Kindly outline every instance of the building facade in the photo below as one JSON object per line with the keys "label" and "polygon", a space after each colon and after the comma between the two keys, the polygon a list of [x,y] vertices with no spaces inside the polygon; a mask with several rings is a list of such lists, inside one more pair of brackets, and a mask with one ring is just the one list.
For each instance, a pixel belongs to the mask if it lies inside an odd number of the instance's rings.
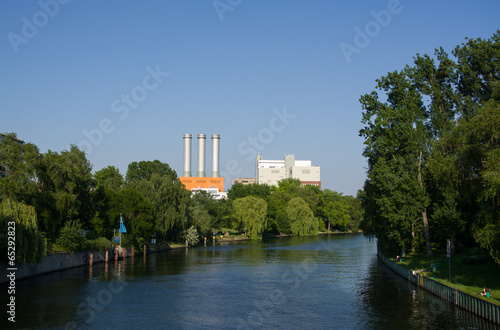
{"label": "building facade", "polygon": [[246,185],[256,183],[256,180],[253,178],[234,178],[232,182],[233,186],[235,184],[241,184]]}
{"label": "building facade", "polygon": [[320,170],[320,166],[312,166],[311,160],[295,160],[295,155],[285,155],[284,160],[264,160],[262,155],[257,155],[256,162],[256,182],[262,184],[267,184],[277,186],[280,180],[288,178],[299,179],[303,185],[313,185],[318,186],[321,190]]}

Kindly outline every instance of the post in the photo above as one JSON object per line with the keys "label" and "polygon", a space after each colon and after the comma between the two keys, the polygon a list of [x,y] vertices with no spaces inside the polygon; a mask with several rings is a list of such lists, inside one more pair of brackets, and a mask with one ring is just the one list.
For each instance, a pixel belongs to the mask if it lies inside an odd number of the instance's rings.
{"label": "post", "polygon": [[186,243],[185,244],[187,249],[188,247],[188,240],[186,238]]}
{"label": "post", "polygon": [[146,255],[146,245],[143,246],[143,252],[145,258]]}
{"label": "post", "polygon": [[206,246],[207,240],[205,236],[204,239],[204,246]]}
{"label": "post", "polygon": [[131,256],[133,259],[134,253],[134,248],[132,245],[131,252]]}
{"label": "post", "polygon": [[447,239],[447,257],[449,261],[449,278],[451,281],[451,239]]}
{"label": "post", "polygon": [[105,254],[105,262],[107,263],[109,259],[109,251],[106,251]]}
{"label": "post", "polygon": [[89,264],[92,265],[93,263],[93,253],[90,253]]}

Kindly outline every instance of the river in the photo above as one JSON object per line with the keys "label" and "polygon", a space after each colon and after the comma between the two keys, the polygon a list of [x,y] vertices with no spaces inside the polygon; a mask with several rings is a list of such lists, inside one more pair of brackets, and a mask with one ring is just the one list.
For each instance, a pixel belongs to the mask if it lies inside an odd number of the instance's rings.
{"label": "river", "polygon": [[[376,259],[376,243],[358,234],[303,238],[297,237],[221,244],[174,250],[126,259],[122,261],[98,264],[45,275],[17,282],[16,291],[16,328],[107,329],[120,328],[197,329],[207,328],[222,329],[264,329],[268,328],[303,329],[495,329],[495,326],[424,291],[388,270]],[[0,326],[4,328],[13,326],[4,314]],[[7,302],[6,297],[2,296],[3,307]],[[2,286],[2,292],[6,292],[6,287]]]}

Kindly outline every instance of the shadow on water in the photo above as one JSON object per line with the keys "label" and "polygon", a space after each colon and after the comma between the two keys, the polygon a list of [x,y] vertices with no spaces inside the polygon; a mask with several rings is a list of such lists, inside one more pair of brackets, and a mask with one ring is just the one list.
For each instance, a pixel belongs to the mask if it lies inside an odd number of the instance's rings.
{"label": "shadow on water", "polygon": [[[174,250],[107,263],[102,263],[41,276],[18,282],[16,288],[16,328],[181,328],[185,329],[218,328],[260,329],[273,328],[300,329],[308,328],[323,329],[339,328],[344,329],[457,329],[461,328],[494,329],[493,325],[467,312],[455,309],[452,305],[419,289],[383,266],[376,258],[376,244],[360,235],[333,235],[308,238],[298,237],[228,243]],[[1,329],[9,326],[3,318],[0,324]],[[5,306],[6,298],[2,295],[0,302]]]}
{"label": "shadow on water", "polygon": [[373,328],[386,329],[498,329],[498,326],[467,311],[456,307],[452,304],[433,295],[401,277],[390,270],[378,260],[374,260],[370,266],[370,275],[360,289],[360,294]]}

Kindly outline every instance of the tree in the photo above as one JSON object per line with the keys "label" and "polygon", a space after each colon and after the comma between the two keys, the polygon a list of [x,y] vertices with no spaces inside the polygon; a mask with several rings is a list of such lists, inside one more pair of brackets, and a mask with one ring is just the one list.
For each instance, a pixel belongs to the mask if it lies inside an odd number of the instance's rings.
{"label": "tree", "polygon": [[378,80],[377,88],[387,94],[387,102],[380,102],[376,92],[362,96],[361,101],[364,110],[362,123],[366,126],[360,131],[360,135],[364,137],[366,147],[363,154],[368,158],[368,177],[378,189],[380,195],[374,197],[379,208],[378,211],[385,220],[387,232],[382,242],[393,248],[401,248],[410,247],[415,251],[417,242],[415,239],[418,228],[416,220],[421,219],[423,223],[428,257],[432,256],[427,214],[427,209],[429,202],[422,174],[422,157],[426,158],[428,151],[428,143],[429,133],[427,127],[427,115],[422,100],[422,96],[412,83],[410,75],[412,69],[408,67],[399,72],[393,72]]}
{"label": "tree", "polygon": [[154,173],[159,175],[174,178],[178,177],[176,173],[168,164],[160,162],[158,159],[153,161],[147,161],[133,162],[128,165],[128,169],[126,175],[126,182],[130,183],[134,181],[146,180],[147,181],[151,180]]}
{"label": "tree", "polygon": [[451,238],[461,244],[471,245],[472,237],[495,257],[494,244],[498,247],[497,235],[498,207],[496,203],[498,167],[498,126],[497,86],[500,75],[500,30],[489,39],[467,39],[466,43],[456,47],[452,53],[456,60],[452,60],[442,48],[436,50],[434,59],[427,55],[415,57],[414,64],[377,80],[377,88],[384,94],[384,101],[379,100],[378,92],[363,95],[360,100],[364,110],[362,123],[366,126],[359,132],[365,139],[364,155],[368,158],[368,176],[362,201],[366,211],[361,226],[367,233],[377,235],[381,247],[395,250],[404,247],[418,248],[424,239],[430,257],[431,229],[434,236],[433,242],[443,246],[446,238]]}
{"label": "tree", "polygon": [[291,223],[291,230],[294,235],[303,236],[312,236],[318,234],[318,224],[317,220],[308,205],[303,199],[299,197],[295,197],[288,203],[286,211]]}
{"label": "tree", "polygon": [[117,168],[113,166],[108,166],[94,173],[93,177],[94,179],[94,183],[96,187],[104,187],[116,191],[120,190],[124,183],[123,177]]}
{"label": "tree", "polygon": [[330,226],[336,227],[342,230],[346,230],[348,228],[349,224],[351,218],[349,214],[349,205],[347,201],[342,194],[325,188],[321,196],[321,201],[319,209],[322,216],[328,220],[328,230],[330,230]]}
{"label": "tree", "polygon": [[[47,241],[43,234],[38,229],[35,209],[33,206],[29,206],[21,202],[17,202],[11,199],[5,199],[0,204],[0,233],[4,233],[5,237],[0,242],[0,251],[2,259],[6,259],[12,250],[9,250],[9,247],[15,246],[15,262],[20,262],[34,264],[39,263],[45,258],[47,250]],[[8,237],[15,237],[15,245],[8,242],[12,242]],[[12,236],[8,233],[15,234]]]}
{"label": "tree", "polygon": [[262,237],[262,232],[266,226],[267,204],[263,199],[251,196],[247,196],[236,200],[233,203],[235,217],[238,221],[238,224],[246,228],[248,237],[251,239],[258,239]]}
{"label": "tree", "polygon": [[453,184],[460,193],[454,198],[458,199],[464,196],[468,199],[467,209],[463,209],[463,213],[467,213],[473,221],[469,225],[469,229],[472,233],[474,238],[480,246],[487,249],[496,262],[500,264],[500,82],[491,82],[492,93],[492,98],[485,102],[483,106],[477,108],[475,115],[468,119],[460,119],[456,128],[436,146],[438,153],[442,154],[446,170],[438,171],[442,168],[435,164],[436,177],[446,179]]}
{"label": "tree", "polygon": [[272,188],[267,184],[262,184],[254,183],[245,185],[240,183],[236,183],[228,191],[228,198],[233,200],[244,197],[251,196],[257,197],[265,199],[271,194]]}
{"label": "tree", "polygon": [[63,151],[60,153],[49,151],[41,157],[36,169],[36,173],[39,188],[35,198],[34,204],[36,209],[39,222],[39,227],[47,234],[49,238],[54,239],[59,235],[59,231],[67,221],[74,221],[79,220],[84,229],[91,229],[90,221],[93,217],[93,210],[90,191],[92,178],[91,171],[91,166],[86,157],[84,152],[73,145],[69,151]]}
{"label": "tree", "polygon": [[214,220],[213,221],[216,206],[215,205],[216,201],[213,199],[212,195],[204,191],[200,191],[192,196],[192,206],[189,207],[189,211],[191,220],[190,222],[197,230],[203,237],[211,236]]}
{"label": "tree", "polygon": [[153,207],[147,199],[139,191],[131,189],[123,189],[119,194],[118,198],[119,202],[119,206],[115,208],[115,214],[119,214],[113,218],[117,228],[119,228],[119,215],[122,213],[123,221],[127,229],[127,235],[131,238],[132,244],[138,248],[142,247],[149,239],[153,235],[155,222]]}
{"label": "tree", "polygon": [[34,144],[28,143],[21,143],[14,132],[6,135],[0,142],[0,201],[9,198],[18,202],[24,201],[26,203],[31,204],[35,193],[41,189],[36,173],[38,164],[40,160],[41,156],[38,149]]}
{"label": "tree", "polygon": [[77,251],[84,250],[86,247],[86,241],[83,235],[83,231],[81,223],[78,221],[67,221],[61,230],[59,236],[56,241],[57,246],[61,248],[65,251],[73,253]]}
{"label": "tree", "polygon": [[126,177],[127,182],[126,187],[140,191],[152,205],[154,210],[154,216],[156,220],[155,227],[163,238],[174,240],[178,238],[178,234],[183,230],[187,228],[188,212],[188,208],[191,202],[190,197],[190,192],[186,190],[178,178],[175,171],[171,169],[169,165],[156,160],[152,162],[134,162],[129,165]]}

